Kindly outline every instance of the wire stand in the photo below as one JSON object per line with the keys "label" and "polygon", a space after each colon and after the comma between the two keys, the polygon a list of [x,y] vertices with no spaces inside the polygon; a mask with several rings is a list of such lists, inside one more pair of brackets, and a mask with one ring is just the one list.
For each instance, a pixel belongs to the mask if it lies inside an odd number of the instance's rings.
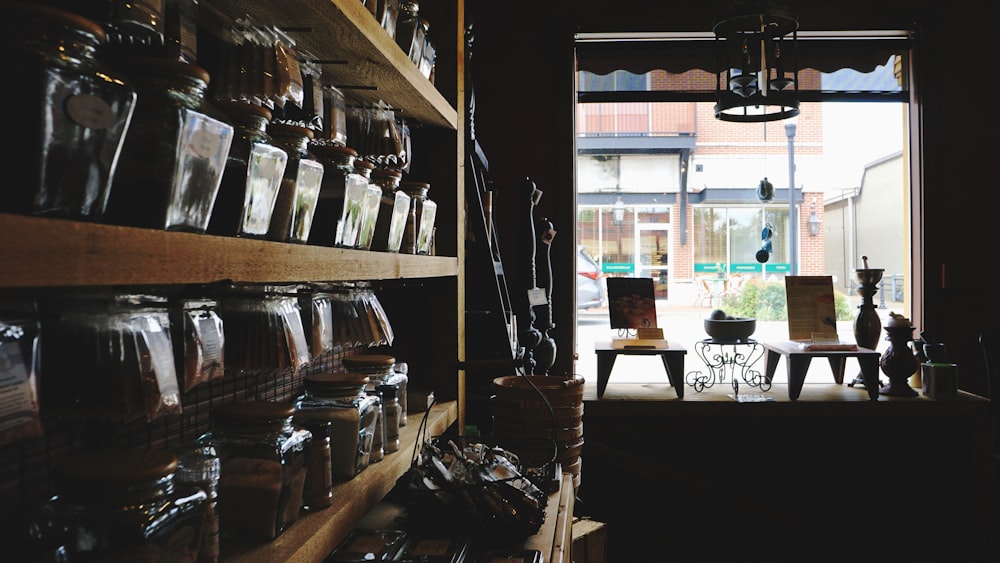
{"label": "wire stand", "polygon": [[707,373],[697,370],[686,373],[685,382],[699,392],[716,384],[725,382],[728,374],[734,392],[738,393],[741,379],[744,384],[767,391],[771,388],[771,384],[754,365],[764,354],[764,348],[754,340],[750,339],[743,341],[725,342],[712,339],[704,339],[694,344],[694,351],[707,367]]}

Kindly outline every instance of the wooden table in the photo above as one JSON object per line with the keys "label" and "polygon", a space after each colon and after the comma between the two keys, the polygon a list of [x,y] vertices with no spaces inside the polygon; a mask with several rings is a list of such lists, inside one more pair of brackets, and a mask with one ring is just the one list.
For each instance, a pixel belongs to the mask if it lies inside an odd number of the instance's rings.
{"label": "wooden table", "polygon": [[879,396],[879,352],[858,346],[856,350],[804,350],[800,343],[788,341],[778,341],[776,342],[761,342],[766,351],[765,378],[768,382],[772,380],[779,358],[784,356],[786,360],[789,399],[796,400],[799,396],[810,364],[813,358],[826,358],[829,362],[836,383],[842,385],[847,358],[857,358],[866,389],[871,400],[877,400]]}
{"label": "wooden table", "polygon": [[618,355],[659,355],[663,364],[670,384],[674,389],[678,398],[684,398],[684,357],[687,351],[683,346],[667,342],[667,347],[659,349],[651,348],[614,348],[610,342],[595,342],[595,350],[597,357],[597,364],[598,398],[602,397],[607,387],[610,375]]}

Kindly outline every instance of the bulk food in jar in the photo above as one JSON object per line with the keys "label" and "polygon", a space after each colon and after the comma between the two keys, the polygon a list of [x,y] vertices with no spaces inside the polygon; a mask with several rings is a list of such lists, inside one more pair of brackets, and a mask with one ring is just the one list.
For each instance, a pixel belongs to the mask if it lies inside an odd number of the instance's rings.
{"label": "bulk food in jar", "polygon": [[127,561],[196,561],[203,534],[203,517],[208,495],[196,486],[178,481],[175,476],[178,466],[177,459],[169,451],[153,448],[88,451],[71,454],[55,464],[53,474],[56,494],[35,511],[29,525],[30,548],[38,561],[122,562]]}
{"label": "bulk food in jar", "polygon": [[410,209],[404,231],[401,251],[405,253],[418,254],[431,254],[431,246],[437,207],[436,203],[428,198],[428,193],[431,185],[425,182],[405,181],[400,183],[400,189],[404,190],[411,198]]}
{"label": "bulk food in jar", "polygon": [[202,535],[196,563],[217,563],[220,552],[218,510],[218,482],[221,470],[221,464],[214,448],[197,445],[184,444],[171,450],[177,458],[178,466],[174,477],[177,483],[195,486],[203,490],[207,496],[203,513]]}
{"label": "bulk food in jar", "polygon": [[181,395],[176,372],[167,299],[159,295],[91,291],[50,296],[40,301],[44,342],[41,361],[46,375],[41,382],[41,394],[49,413],[73,420],[78,418],[131,421],[145,414],[148,421],[181,413]]}
{"label": "bulk food in jar", "polygon": [[[366,391],[370,394],[379,396],[382,409],[381,423],[386,437],[394,433],[398,439],[400,412],[389,412],[390,408],[385,396],[385,387],[394,387],[392,395],[394,401],[399,407],[399,397],[405,394],[406,377],[400,378],[395,372],[395,357],[383,354],[356,354],[342,358],[342,363],[347,371],[358,375],[368,377],[369,382],[366,386]],[[395,428],[387,428],[391,424],[395,424]]]}
{"label": "bulk food in jar", "polygon": [[371,245],[372,250],[388,252],[398,252],[402,241],[410,204],[410,196],[403,191],[399,189],[402,173],[395,170],[379,169],[372,172],[372,181],[381,191],[380,205],[374,233]]}
{"label": "bulk food in jar", "polygon": [[419,2],[412,0],[401,0],[399,7],[399,13],[396,28],[396,42],[413,64],[419,66],[424,42],[424,28],[420,25],[419,8]]}
{"label": "bulk food in jar", "polygon": [[224,321],[226,333],[225,360],[226,367],[235,370],[253,371],[298,370],[310,360],[310,354],[298,299],[297,288],[290,286],[233,286],[219,295],[220,315]]}
{"label": "bulk food in jar", "polygon": [[288,159],[287,153],[273,143],[267,132],[267,126],[271,118],[271,112],[266,108],[247,102],[227,101],[216,103],[235,127],[235,136],[229,151],[221,184],[208,227],[209,234],[257,238],[263,238],[267,235]]}
{"label": "bulk food in jar", "polygon": [[136,93],[130,81],[121,73],[108,67],[98,59],[98,53],[106,38],[103,29],[95,22],[75,14],[38,4],[5,3],[0,8],[0,50],[7,75],[17,79],[1,90],[0,102],[6,108],[5,127],[14,136],[4,149],[8,176],[0,211],[78,220],[103,220],[125,137],[130,125],[136,101]]}
{"label": "bulk food in jar", "polygon": [[314,134],[311,129],[295,125],[273,123],[268,125],[268,131],[275,145],[287,153],[288,159],[284,172],[267,235],[268,240],[304,243],[308,241],[324,172],[323,166],[308,149],[308,145]]}
{"label": "bulk food in jar", "polygon": [[207,230],[234,135],[233,128],[222,115],[204,100],[210,77],[208,72],[196,65],[160,58],[132,57],[114,61],[116,65],[135,83],[138,97],[132,123],[126,138],[108,205],[108,221],[122,225],[201,233]]}
{"label": "bulk food in jar", "polygon": [[295,419],[297,423],[305,425],[326,421],[330,422],[331,450],[331,476],[334,483],[350,480],[369,466],[377,419],[380,409],[374,398],[366,394],[365,388],[369,378],[353,374],[323,372],[306,374],[303,379],[304,393],[295,400]]}
{"label": "bulk food in jar", "polygon": [[362,204],[368,189],[368,183],[364,176],[358,173],[354,165],[357,155],[355,150],[345,146],[314,144],[311,148],[325,168],[314,220],[313,232],[310,237],[310,244],[347,247],[352,248],[357,244],[360,227]]}
{"label": "bulk food in jar", "polygon": [[299,518],[306,473],[306,453],[311,444],[312,435],[309,431],[292,424],[294,408],[291,404],[259,400],[228,403],[213,407],[210,412],[211,430],[197,439],[200,444],[214,448],[222,464],[218,486],[218,505],[220,532],[222,537],[268,540],[276,538]]}

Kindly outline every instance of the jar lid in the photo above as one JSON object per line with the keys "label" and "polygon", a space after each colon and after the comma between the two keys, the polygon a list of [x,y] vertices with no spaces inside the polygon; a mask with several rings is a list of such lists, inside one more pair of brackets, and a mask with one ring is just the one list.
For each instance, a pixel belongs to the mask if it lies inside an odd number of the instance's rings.
{"label": "jar lid", "polygon": [[278,136],[299,137],[305,137],[309,139],[313,139],[315,135],[314,131],[308,127],[304,127],[292,124],[282,123],[269,123],[266,130],[272,135]]}
{"label": "jar lid", "polygon": [[429,183],[413,181],[404,181],[400,183],[400,188],[410,195],[425,196],[429,190],[430,187]]}
{"label": "jar lid", "polygon": [[290,420],[295,411],[293,404],[260,400],[256,401],[249,401],[228,403],[214,407],[209,414],[213,423],[228,427],[238,427],[247,423],[260,424],[282,424]]}
{"label": "jar lid", "polygon": [[390,355],[368,354],[359,354],[342,358],[342,362],[347,369],[370,368],[388,367],[395,365],[395,358]]}
{"label": "jar lid", "polygon": [[379,168],[372,171],[372,175],[373,179],[381,179],[394,180],[398,181],[402,176],[402,172],[396,170],[388,169],[383,169]]}
{"label": "jar lid", "polygon": [[12,25],[25,26],[28,18],[36,20],[47,20],[59,24],[79,29],[96,37],[103,44],[106,40],[106,34],[103,28],[96,22],[90,19],[74,13],[49,6],[16,2],[7,4],[0,8],[0,12],[12,15],[14,17],[2,19]]}
{"label": "jar lid", "polygon": [[210,81],[210,75],[207,70],[197,65],[178,60],[155,57],[133,56],[129,57],[116,58],[113,63],[129,76],[136,75],[175,75],[186,76],[199,79],[207,85]]}
{"label": "jar lid", "polygon": [[355,168],[364,168],[370,171],[374,174],[375,164],[369,161],[363,160],[356,160],[354,163]]}
{"label": "jar lid", "polygon": [[341,389],[355,388],[359,389],[369,383],[369,377],[363,374],[351,373],[333,373],[326,372],[322,373],[307,375],[302,379],[306,389],[314,391],[329,391]]}
{"label": "jar lid", "polygon": [[311,144],[310,149],[318,156],[323,157],[334,158],[348,156],[356,158],[358,153],[353,149],[347,146],[326,144]]}
{"label": "jar lid", "polygon": [[377,385],[376,388],[382,395],[384,399],[392,400],[397,398],[398,390],[398,386],[394,384],[384,384],[380,385]]}
{"label": "jar lid", "polygon": [[260,117],[270,121],[272,114],[270,110],[266,108],[249,102],[236,100],[222,100],[213,102],[220,110],[227,114],[246,115]]}
{"label": "jar lid", "polygon": [[156,448],[145,447],[136,449],[120,450],[104,450],[90,451],[74,454],[53,468],[54,475],[63,487],[84,487],[88,485],[101,487],[114,486],[126,486],[154,482],[172,474],[177,470],[178,464],[176,457],[167,450]]}

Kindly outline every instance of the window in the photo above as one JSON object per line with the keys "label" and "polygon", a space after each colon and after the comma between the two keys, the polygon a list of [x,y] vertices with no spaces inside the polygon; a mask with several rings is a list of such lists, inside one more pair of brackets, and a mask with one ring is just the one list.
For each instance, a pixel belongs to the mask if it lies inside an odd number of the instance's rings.
{"label": "window", "polygon": [[[604,262],[606,275],[651,276],[657,283],[657,309],[667,338],[689,347],[704,336],[701,321],[726,295],[730,276],[776,283],[789,273],[834,276],[836,289],[850,302],[850,317],[837,326],[844,339],[853,339],[853,316],[861,300],[854,271],[868,255],[871,267],[885,269],[885,282],[875,304],[884,320],[890,311],[910,315],[910,235],[907,130],[909,36],[902,32],[873,37],[800,34],[800,115],[794,120],[763,123],[726,123],[714,119],[714,55],[704,39],[619,42],[578,38],[577,170],[578,242]],[[599,308],[577,312],[577,346],[581,363],[593,361],[593,340],[608,340],[608,328],[595,322]],[[637,106],[646,113],[647,129],[623,129],[620,110],[635,116]],[[783,320],[772,327],[758,321],[758,338],[788,338]],[[763,227],[772,226],[771,252],[765,263],[757,260]],[[717,284],[709,301],[698,295],[699,277],[711,277]],[[662,208],[653,232],[640,216],[640,210]],[[766,178],[774,186],[772,199],[758,198],[758,183]],[[618,223],[611,217],[617,199],[626,205],[625,221]],[[644,267],[653,261],[642,249],[657,246],[656,270]],[[638,91],[638,76],[645,76],[646,91]],[[578,373],[593,373],[591,366],[577,365]]]}

